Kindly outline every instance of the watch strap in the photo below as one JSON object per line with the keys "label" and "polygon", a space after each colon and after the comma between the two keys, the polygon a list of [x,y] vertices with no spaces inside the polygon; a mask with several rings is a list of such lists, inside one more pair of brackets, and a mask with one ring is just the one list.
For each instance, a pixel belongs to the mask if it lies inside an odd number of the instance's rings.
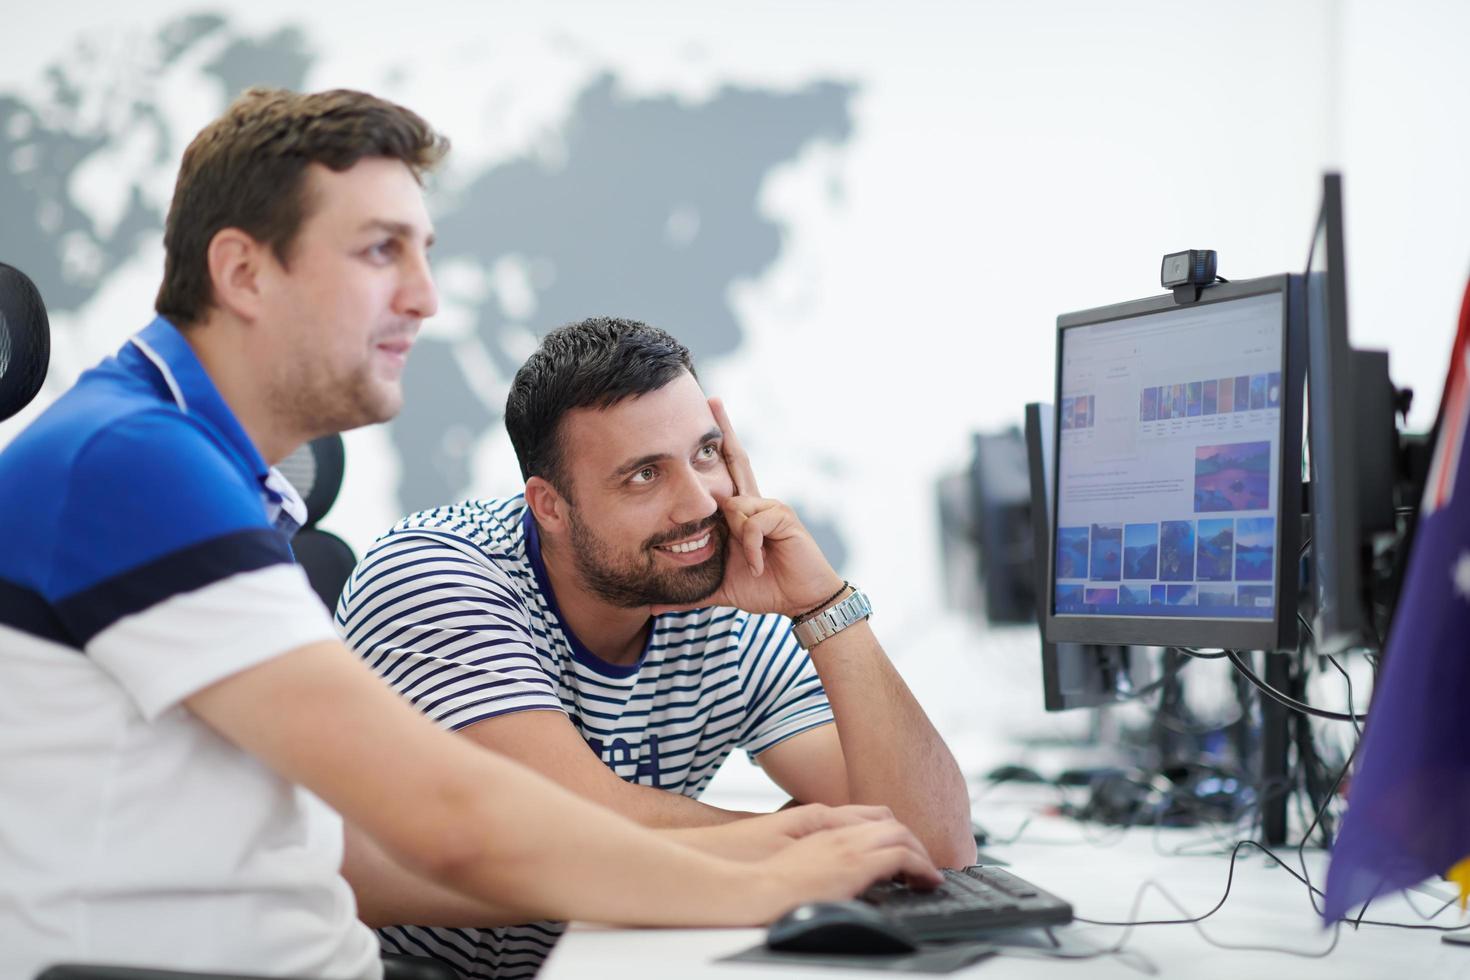
{"label": "watch strap", "polygon": [[852,592],[840,601],[794,625],[793,632],[802,649],[810,650],[818,644],[854,624],[871,616],[872,608],[868,597],[859,589],[854,588]]}

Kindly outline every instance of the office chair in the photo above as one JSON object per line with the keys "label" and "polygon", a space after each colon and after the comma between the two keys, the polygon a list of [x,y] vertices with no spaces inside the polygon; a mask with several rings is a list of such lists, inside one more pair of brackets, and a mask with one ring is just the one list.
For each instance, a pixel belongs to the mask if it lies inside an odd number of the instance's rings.
{"label": "office chair", "polygon": [[30,279],[17,269],[0,261],[0,422],[15,415],[38,394],[47,374],[50,352],[49,320],[40,293]]}
{"label": "office chair", "polygon": [[349,546],[338,537],[316,526],[327,513],[337,498],[343,479],[345,459],[343,442],[340,435],[332,434],[307,443],[282,461],[278,467],[281,473],[301,494],[307,510],[307,522],[292,540],[291,546],[298,562],[305,570],[313,589],[330,612],[334,610],[341,591],[356,564],[355,555]]}

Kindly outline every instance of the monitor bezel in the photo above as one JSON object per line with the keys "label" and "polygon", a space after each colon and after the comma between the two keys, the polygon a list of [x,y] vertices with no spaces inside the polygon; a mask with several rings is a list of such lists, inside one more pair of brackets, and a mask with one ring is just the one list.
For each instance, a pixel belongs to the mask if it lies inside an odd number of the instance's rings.
{"label": "monitor bezel", "polygon": [[[1363,597],[1364,580],[1359,558],[1363,542],[1360,521],[1357,448],[1354,429],[1352,358],[1348,322],[1341,180],[1337,173],[1324,174],[1322,197],[1304,274],[1304,329],[1307,335],[1307,433],[1312,504],[1310,518],[1312,531],[1311,588],[1315,648],[1328,654],[1369,644],[1369,612]],[[1319,244],[1323,247],[1322,270],[1327,316],[1312,321],[1313,267]],[[1324,468],[1338,475],[1335,482],[1318,477]],[[1329,593],[1335,604],[1322,602],[1324,592]]]}
{"label": "monitor bezel", "polygon": [[[1301,438],[1303,430],[1303,389],[1305,376],[1304,283],[1302,275],[1282,274],[1215,285],[1206,289],[1194,306],[1207,306],[1273,293],[1282,295],[1282,337],[1280,371],[1283,387],[1278,439],[1282,454],[1277,479],[1277,558],[1273,581],[1276,599],[1272,619],[1259,621],[1138,616],[1099,616],[1057,615],[1055,608],[1055,544],[1047,550],[1043,632],[1047,642],[1063,642],[1282,651],[1297,649],[1298,582],[1297,561],[1301,537]],[[1144,316],[1182,308],[1170,293],[1061,315],[1057,317],[1055,357],[1054,404],[1061,404],[1063,355],[1066,331],[1073,328]],[[1058,527],[1061,427],[1057,425],[1052,435],[1053,471],[1051,475],[1050,528]]]}

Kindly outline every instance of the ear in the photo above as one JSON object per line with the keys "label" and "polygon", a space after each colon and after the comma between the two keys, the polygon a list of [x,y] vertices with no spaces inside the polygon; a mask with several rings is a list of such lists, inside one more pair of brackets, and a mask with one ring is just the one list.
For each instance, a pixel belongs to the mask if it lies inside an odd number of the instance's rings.
{"label": "ear", "polygon": [[259,320],[262,313],[262,275],[264,262],[270,258],[269,247],[259,242],[242,230],[232,227],[219,230],[212,238],[207,249],[207,262],[211,280],[213,301],[215,305],[248,322]]}
{"label": "ear", "polygon": [[539,476],[531,476],[527,481],[525,489],[526,502],[539,528],[544,532],[560,534],[567,530],[568,520],[569,502],[550,482]]}

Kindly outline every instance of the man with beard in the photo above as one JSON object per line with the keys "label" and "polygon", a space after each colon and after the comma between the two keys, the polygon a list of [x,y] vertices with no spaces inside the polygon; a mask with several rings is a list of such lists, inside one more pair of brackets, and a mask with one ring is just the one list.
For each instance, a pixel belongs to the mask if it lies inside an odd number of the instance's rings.
{"label": "man with beard", "polygon": [[[337,612],[338,629],[373,668],[430,718],[650,827],[722,829],[729,853],[752,857],[785,844],[759,820],[696,800],[732,749],[745,749],[796,802],[832,805],[859,803],[887,806],[918,835],[937,865],[962,866],[974,860],[966,786],[948,750],[885,656],[867,623],[867,599],[838,576],[789,506],[759,496],[754,475],[719,402],[701,391],[688,350],[666,333],[635,321],[594,317],[553,331],[517,373],[507,401],[506,424],[526,482],[524,495],[503,500],[474,500],[409,516],[377,541],[345,587]],[[386,949],[439,956],[467,976],[516,976],[533,972],[559,932],[552,923],[487,930],[431,928],[470,921],[448,909],[430,919],[408,889],[374,886],[370,864],[349,854],[348,873],[374,922],[401,923],[380,931]]]}

